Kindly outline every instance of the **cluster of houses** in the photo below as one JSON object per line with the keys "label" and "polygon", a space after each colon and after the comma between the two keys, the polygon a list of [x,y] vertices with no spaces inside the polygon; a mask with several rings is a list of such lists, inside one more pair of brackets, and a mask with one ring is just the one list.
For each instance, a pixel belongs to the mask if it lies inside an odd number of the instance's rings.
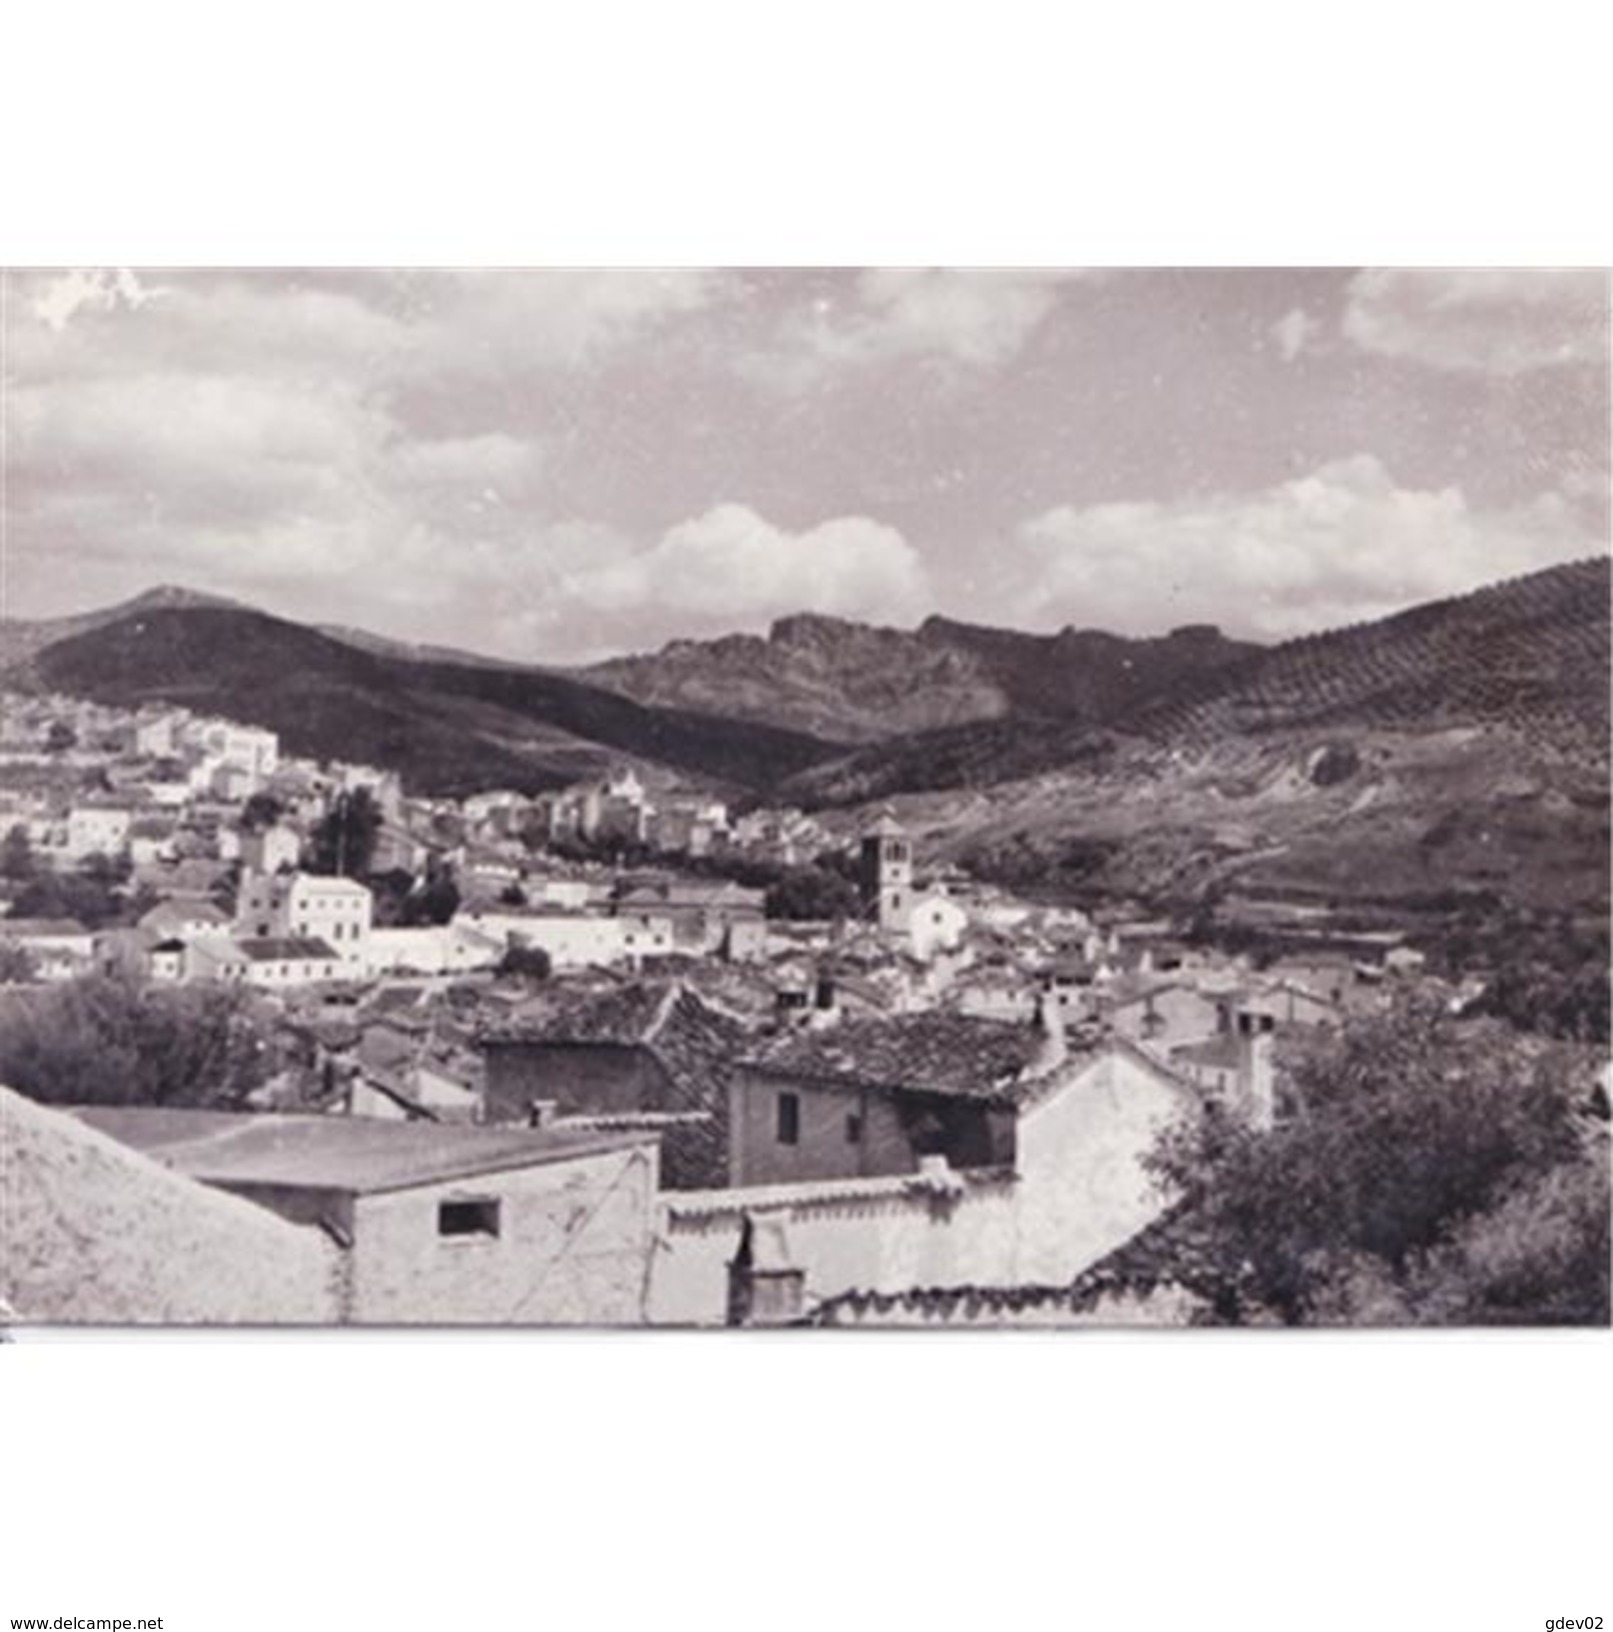
{"label": "cluster of houses", "polygon": [[[302,1320],[376,1322],[771,1324],[923,1288],[1072,1285],[1169,1211],[1144,1161],[1164,1126],[1212,1108],[1265,1126],[1284,1115],[1282,1040],[1374,1007],[1416,958],[1308,954],[1262,969],[1179,941],[1168,924],[1034,905],[951,870],[921,867],[912,836],[885,815],[856,838],[859,917],[835,924],[770,920],[761,891],[696,871],[618,866],[564,856],[564,838],[620,835],[700,858],[727,844],[817,855],[823,837],[793,811],[730,816],[710,798],[649,796],[630,772],[539,799],[495,792],[458,802],[409,799],[394,778],[366,767],[317,766],[283,755],[272,734],[168,710],[127,714],[74,703],[67,731],[47,703],[29,702],[5,750],[99,776],[104,794],[52,813],[47,777],[0,812],[52,866],[120,856],[156,899],[135,923],[101,931],[0,918],[0,932],[36,957],[35,981],[116,968],[153,982],[229,984],[257,1006],[275,1041],[274,1070],[245,1112],[137,1107],[51,1111],[3,1096],[17,1139],[50,1154],[8,1173],[7,1216],[52,1238],[21,1256],[3,1295],[20,1319],[94,1320],[134,1243],[102,1244],[90,1222],[110,1204],[73,1188],[98,1163],[129,1188],[131,1218],[159,1195],[170,1220],[151,1252],[169,1251],[173,1216],[195,1216],[197,1283],[168,1285],[145,1319],[208,1320],[229,1303],[229,1256],[204,1250],[224,1197],[274,1216]],[[310,829],[341,793],[367,788],[383,819],[372,869],[447,867],[461,894],[445,923],[382,924],[368,884],[307,867]],[[135,853],[136,831],[158,813],[195,844]],[[256,795],[273,800],[270,819],[246,819]]]}

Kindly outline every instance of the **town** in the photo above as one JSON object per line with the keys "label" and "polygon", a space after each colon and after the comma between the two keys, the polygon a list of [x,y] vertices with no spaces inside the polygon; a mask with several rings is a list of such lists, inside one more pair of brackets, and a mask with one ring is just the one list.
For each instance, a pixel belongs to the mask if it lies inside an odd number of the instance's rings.
{"label": "town", "polygon": [[[4,1093],[7,1148],[24,1153],[36,1208],[19,1205],[12,1295],[53,1320],[739,1325],[1026,1319],[1109,1324],[1190,1320],[1203,1294],[1170,1272],[1127,1273],[1141,1250],[1157,1257],[1175,1214],[1148,1161],[1163,1128],[1209,1106],[1260,1130],[1289,1115],[1288,1052],[1417,992],[1458,1013],[1479,988],[1436,978],[1393,933],[1297,940],[1255,962],[1142,912],[1034,901],[924,859],[922,844],[887,813],[860,824],[764,807],[737,813],[707,789],[649,786],[633,768],[553,792],[422,799],[377,767],[289,756],[273,732],[164,705],[124,709],[51,694],[6,697],[0,825],[0,1020],[25,1039],[49,1032],[50,1004],[82,990],[147,1017],[166,999],[208,1004],[175,1022],[214,1040],[195,1070],[158,1069],[146,1097],[80,1059],[56,1092]],[[87,1249],[51,1233],[73,1185],[91,1189],[105,1229]]]}

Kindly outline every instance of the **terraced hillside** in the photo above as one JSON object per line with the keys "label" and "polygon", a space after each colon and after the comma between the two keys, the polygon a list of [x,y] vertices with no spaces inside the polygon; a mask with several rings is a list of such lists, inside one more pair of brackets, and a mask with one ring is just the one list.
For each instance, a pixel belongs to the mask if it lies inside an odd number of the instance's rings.
{"label": "terraced hillside", "polygon": [[1602,559],[1564,566],[1364,626],[1288,644],[1124,716],[1110,732],[977,728],[960,749],[963,733],[936,734],[813,768],[791,784],[842,800],[885,799],[941,853],[1008,881],[1181,900],[1227,895],[1353,906],[1489,899],[1596,914],[1609,897],[1609,564]]}
{"label": "terraced hillside", "polygon": [[1185,667],[1169,684],[1110,712],[1095,730],[1086,720],[1012,717],[922,733],[808,768],[785,791],[811,806],[851,804],[894,795],[1016,781],[1069,766],[1100,767],[1122,752],[1153,748],[1175,752],[1276,731],[1380,728],[1425,731],[1468,726],[1510,730],[1573,761],[1605,764],[1609,729],[1609,563],[1603,558],[1558,567],[1366,624],[1345,627],[1211,665]]}

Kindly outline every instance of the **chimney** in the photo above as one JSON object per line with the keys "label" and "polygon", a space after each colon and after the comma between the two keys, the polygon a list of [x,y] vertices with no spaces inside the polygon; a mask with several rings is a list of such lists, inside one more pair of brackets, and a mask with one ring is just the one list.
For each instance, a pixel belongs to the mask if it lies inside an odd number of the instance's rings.
{"label": "chimney", "polygon": [[1272,1056],[1274,1040],[1274,1017],[1239,1008],[1234,1019],[1236,1073],[1235,1090],[1236,1107],[1254,1128],[1264,1131],[1272,1127],[1275,1120],[1275,1082]]}
{"label": "chimney", "polygon": [[1066,1060],[1068,1053],[1066,1032],[1062,1008],[1056,990],[1047,990],[1038,995],[1033,1024],[1042,1041],[1036,1060],[1026,1074],[1032,1076],[1046,1075],[1059,1068]]}
{"label": "chimney", "polygon": [[793,1262],[783,1219],[747,1212],[744,1216],[739,1244],[734,1259],[729,1262],[729,1295],[727,1325],[734,1326],[770,1326],[794,1324],[804,1309],[804,1271]]}

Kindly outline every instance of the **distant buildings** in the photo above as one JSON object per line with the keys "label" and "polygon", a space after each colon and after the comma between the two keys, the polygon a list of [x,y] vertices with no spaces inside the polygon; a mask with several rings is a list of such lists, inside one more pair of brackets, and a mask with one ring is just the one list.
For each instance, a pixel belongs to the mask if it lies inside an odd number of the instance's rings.
{"label": "distant buildings", "polygon": [[366,974],[374,899],[367,887],[351,879],[299,872],[265,875],[249,872],[242,876],[235,917],[235,935],[240,942],[259,941],[296,942],[306,947],[323,945],[339,966]]}

